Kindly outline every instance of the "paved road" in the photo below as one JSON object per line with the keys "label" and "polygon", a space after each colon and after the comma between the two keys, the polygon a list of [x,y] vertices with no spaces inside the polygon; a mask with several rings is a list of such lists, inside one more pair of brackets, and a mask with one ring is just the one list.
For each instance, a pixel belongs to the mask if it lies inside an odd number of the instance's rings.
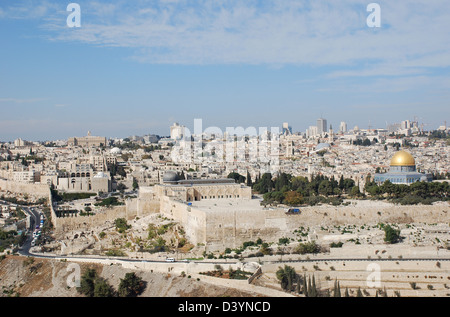
{"label": "paved road", "polygon": [[30,253],[31,243],[33,239],[33,232],[36,226],[36,225],[40,224],[40,213],[36,208],[32,207],[21,206],[22,210],[27,213],[30,217],[30,225],[28,229],[27,238],[25,242],[19,250],[18,254],[25,256],[31,256],[34,255]]}
{"label": "paved road", "polygon": [[384,261],[389,262],[389,261],[393,262],[402,261],[450,261],[450,258],[436,258],[430,257],[432,258],[369,258],[319,258],[313,259],[297,260],[275,261],[266,261],[265,264],[272,263],[286,263],[307,262],[323,262],[344,261],[369,262]]}
{"label": "paved road", "polygon": [[[423,258],[375,258],[371,259],[367,258],[321,258],[296,260],[276,261],[260,261],[261,265],[272,264],[307,263],[308,262],[340,262],[344,261],[349,262],[375,262],[379,261],[390,262],[402,262],[425,261],[450,261],[450,258],[441,258],[431,257],[429,258],[425,257]],[[18,253],[25,256],[31,256],[39,258],[54,259],[81,260],[116,260],[125,262],[150,263],[166,263],[169,265],[175,263],[187,263],[187,261],[168,262],[164,260],[146,260],[118,257],[96,256],[68,256],[37,254],[29,252],[29,248],[24,248]],[[210,264],[227,265],[239,263],[243,263],[240,261],[233,262],[229,261],[228,262],[222,261],[188,261],[197,264]],[[243,261],[246,262],[255,262],[253,258],[248,258]]]}

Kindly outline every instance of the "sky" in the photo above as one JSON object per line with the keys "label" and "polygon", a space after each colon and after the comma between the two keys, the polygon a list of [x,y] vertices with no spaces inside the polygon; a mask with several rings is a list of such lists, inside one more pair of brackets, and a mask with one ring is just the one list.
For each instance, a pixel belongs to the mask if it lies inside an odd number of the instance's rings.
{"label": "sky", "polygon": [[72,136],[85,136],[89,130],[94,135],[113,137],[150,134],[170,135],[170,125],[177,122],[193,130],[194,119],[203,119],[203,127],[257,127],[279,127],[286,121],[296,131],[303,132],[321,116],[337,130],[342,120],[349,126],[385,128],[387,124],[416,119],[428,130],[436,129],[446,121],[450,124],[450,0],[415,0],[379,1],[381,27],[369,27],[367,23],[369,0],[326,1],[322,0],[192,0],[76,1],[80,8],[80,27],[69,27],[67,23],[69,1],[53,0],[0,0],[0,140],[7,141],[19,138],[35,141],[65,139]]}

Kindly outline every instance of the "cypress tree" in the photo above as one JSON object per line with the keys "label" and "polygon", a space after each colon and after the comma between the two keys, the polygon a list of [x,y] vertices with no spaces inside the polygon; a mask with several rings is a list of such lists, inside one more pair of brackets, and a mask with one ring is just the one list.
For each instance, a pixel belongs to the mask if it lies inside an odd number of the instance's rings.
{"label": "cypress tree", "polygon": [[359,297],[363,297],[363,295],[360,288],[358,288],[357,293],[357,295],[355,296]]}
{"label": "cypress tree", "polygon": [[306,274],[304,274],[303,281],[303,294],[306,296],[308,296],[308,289],[307,285]]}
{"label": "cypress tree", "polygon": [[248,171],[247,172],[246,179],[247,181],[246,185],[250,187],[252,187],[253,184],[252,181],[251,177]]}
{"label": "cypress tree", "polygon": [[334,297],[341,297],[340,285],[338,281],[337,282],[337,278],[335,281],[333,295],[334,293]]}
{"label": "cypress tree", "polygon": [[311,297],[318,297],[318,294],[316,285],[315,281],[315,277],[313,274],[312,281],[312,286],[311,293]]}
{"label": "cypress tree", "polygon": [[307,297],[312,297],[313,294],[312,289],[311,281],[311,277],[309,275],[308,280],[307,293]]}

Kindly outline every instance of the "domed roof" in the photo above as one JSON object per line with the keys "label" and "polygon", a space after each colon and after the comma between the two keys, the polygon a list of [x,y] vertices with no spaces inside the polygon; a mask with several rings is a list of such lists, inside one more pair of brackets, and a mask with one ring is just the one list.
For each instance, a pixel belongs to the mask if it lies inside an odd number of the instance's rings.
{"label": "domed roof", "polygon": [[179,177],[177,173],[173,171],[166,171],[163,177],[163,182],[175,182],[179,180]]}
{"label": "domed roof", "polygon": [[415,161],[412,155],[409,153],[405,151],[399,151],[392,157],[391,161],[390,166],[415,166]]}
{"label": "domed roof", "polygon": [[121,153],[121,149],[116,147],[115,147],[111,149],[110,153],[115,154],[119,154]]}
{"label": "domed roof", "polygon": [[316,148],[316,151],[327,148],[331,147],[332,146],[328,143],[320,143],[316,146],[315,150]]}

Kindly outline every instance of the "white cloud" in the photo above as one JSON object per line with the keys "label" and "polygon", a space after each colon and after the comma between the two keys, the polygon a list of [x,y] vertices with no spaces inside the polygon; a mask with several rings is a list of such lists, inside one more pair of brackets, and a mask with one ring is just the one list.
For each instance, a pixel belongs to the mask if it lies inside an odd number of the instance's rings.
{"label": "white cloud", "polygon": [[[450,44],[448,38],[450,27],[450,2],[444,0],[378,1],[381,6],[382,29],[369,29],[366,24],[368,0],[326,1],[322,0],[308,1],[289,0],[255,1],[222,0],[218,1],[202,0],[170,0],[148,1],[142,0],[130,3],[119,1],[112,4],[100,1],[81,2],[82,24],[81,29],[72,29],[65,26],[66,13],[55,9],[53,15],[48,15],[44,27],[48,30],[50,39],[60,41],[72,41],[104,46],[129,48],[133,50],[132,58],[140,62],[171,64],[264,64],[273,65],[362,66],[362,73],[342,73],[343,76],[367,76],[379,66],[391,73],[396,69],[402,74],[420,71],[419,67],[450,67]],[[45,2],[46,13],[54,5]],[[338,72],[330,76],[339,76]]]}
{"label": "white cloud", "polygon": [[13,103],[17,104],[32,103],[43,101],[47,100],[48,99],[40,98],[23,99],[15,98],[0,98],[0,103]]}

